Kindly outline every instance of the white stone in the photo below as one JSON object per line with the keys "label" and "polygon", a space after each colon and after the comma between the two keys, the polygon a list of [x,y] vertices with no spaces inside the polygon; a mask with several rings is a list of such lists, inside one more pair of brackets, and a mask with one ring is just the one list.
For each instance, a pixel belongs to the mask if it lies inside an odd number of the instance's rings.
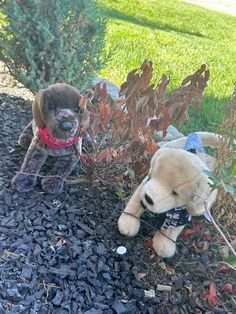
{"label": "white stone", "polygon": [[153,289],[149,289],[151,290],[144,290],[145,297],[150,298],[154,298],[155,296],[155,290]]}
{"label": "white stone", "polygon": [[156,138],[157,142],[161,142],[159,143],[170,141],[183,137],[184,135],[177,130],[174,126],[170,125],[167,129],[167,133],[165,137],[163,137],[163,131],[158,131],[156,134]]}
{"label": "white stone", "polygon": [[120,255],[122,255],[126,253],[127,251],[126,247],[122,246],[119,246],[116,250],[116,252]]}

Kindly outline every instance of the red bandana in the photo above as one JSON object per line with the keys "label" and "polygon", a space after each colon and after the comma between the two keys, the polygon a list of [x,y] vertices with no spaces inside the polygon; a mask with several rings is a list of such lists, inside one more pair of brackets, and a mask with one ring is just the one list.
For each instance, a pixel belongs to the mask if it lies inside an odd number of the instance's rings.
{"label": "red bandana", "polygon": [[77,136],[67,140],[62,140],[57,138],[52,135],[48,128],[42,128],[44,129],[38,128],[38,133],[43,143],[50,147],[55,148],[64,148],[72,145],[77,143],[79,140],[79,136]]}

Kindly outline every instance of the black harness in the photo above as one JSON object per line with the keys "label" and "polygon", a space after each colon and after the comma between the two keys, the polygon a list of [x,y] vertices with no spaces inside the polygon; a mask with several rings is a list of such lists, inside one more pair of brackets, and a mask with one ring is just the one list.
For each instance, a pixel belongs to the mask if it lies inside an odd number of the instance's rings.
{"label": "black harness", "polygon": [[171,228],[175,228],[177,227],[186,225],[191,219],[191,215],[188,212],[186,206],[184,206],[173,208],[164,213],[157,214],[150,211],[145,207],[142,201],[141,200],[141,205],[145,210],[144,215],[143,213],[142,218],[156,229],[159,230],[163,230]]}

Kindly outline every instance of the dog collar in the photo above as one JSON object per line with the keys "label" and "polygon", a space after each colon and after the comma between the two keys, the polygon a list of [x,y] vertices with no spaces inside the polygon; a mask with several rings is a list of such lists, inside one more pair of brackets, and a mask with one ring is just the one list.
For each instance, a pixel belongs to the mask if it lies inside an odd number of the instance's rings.
{"label": "dog collar", "polygon": [[44,144],[50,147],[55,148],[65,148],[71,146],[75,144],[79,141],[80,137],[78,136],[76,136],[70,139],[66,140],[62,140],[57,138],[52,135],[48,128],[38,128],[38,133],[40,138]]}
{"label": "dog collar", "polygon": [[[173,208],[164,213],[157,214],[153,213],[146,209],[145,213],[143,215],[144,220],[145,220],[158,230],[168,229],[186,225],[191,219],[192,217],[187,210],[187,206],[183,206],[179,207]],[[142,203],[141,204],[143,207]]]}

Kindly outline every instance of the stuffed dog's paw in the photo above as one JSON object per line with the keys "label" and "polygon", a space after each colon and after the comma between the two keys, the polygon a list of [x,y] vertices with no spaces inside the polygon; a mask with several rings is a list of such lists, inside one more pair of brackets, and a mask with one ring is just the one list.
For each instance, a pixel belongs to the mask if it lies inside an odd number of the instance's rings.
{"label": "stuffed dog's paw", "polygon": [[19,173],[14,176],[11,182],[12,187],[19,192],[26,192],[31,191],[36,182],[36,178],[35,176],[31,176]]}
{"label": "stuffed dog's paw", "polygon": [[153,238],[153,247],[157,254],[162,257],[165,258],[171,257],[175,254],[176,248],[176,244],[167,238],[163,235],[158,232],[157,232]]}
{"label": "stuffed dog's paw", "polygon": [[62,178],[58,177],[46,177],[41,180],[42,189],[47,193],[57,193],[61,192],[63,188],[64,180]]}
{"label": "stuffed dog's paw", "polygon": [[140,226],[140,221],[136,218],[123,213],[120,217],[118,221],[118,226],[120,233],[129,236],[133,236],[137,234],[139,230]]}

